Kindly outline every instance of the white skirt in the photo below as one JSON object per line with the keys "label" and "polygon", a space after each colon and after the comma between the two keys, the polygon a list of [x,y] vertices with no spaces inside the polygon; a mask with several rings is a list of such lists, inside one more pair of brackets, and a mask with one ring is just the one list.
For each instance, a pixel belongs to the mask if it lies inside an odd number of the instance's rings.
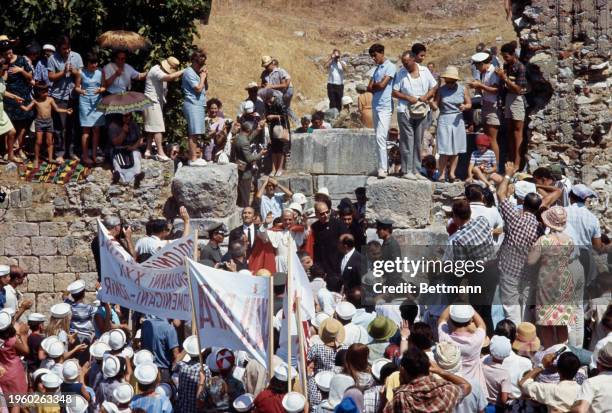
{"label": "white skirt", "polygon": [[144,128],[145,132],[154,133],[161,133],[165,132],[165,127],[162,108],[159,103],[155,103],[149,107],[144,110]]}

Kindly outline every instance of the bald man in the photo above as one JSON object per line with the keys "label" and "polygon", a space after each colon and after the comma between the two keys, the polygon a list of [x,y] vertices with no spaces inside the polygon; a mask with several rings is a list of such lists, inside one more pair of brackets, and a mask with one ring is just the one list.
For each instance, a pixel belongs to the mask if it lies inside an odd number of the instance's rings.
{"label": "bald man", "polygon": [[349,233],[349,231],[345,224],[339,219],[331,217],[331,210],[325,202],[315,202],[315,213],[317,220],[311,227],[314,238],[314,263],[320,266],[328,276],[338,276],[341,274],[340,269],[341,260],[343,255],[340,251],[338,242],[341,235]]}
{"label": "bald man", "polygon": [[251,207],[245,207],[242,212],[242,225],[231,230],[229,234],[229,242],[230,244],[235,241],[242,241],[246,248],[246,255],[247,261],[250,256],[256,240],[256,234],[260,227],[254,224],[255,214],[255,210]]}

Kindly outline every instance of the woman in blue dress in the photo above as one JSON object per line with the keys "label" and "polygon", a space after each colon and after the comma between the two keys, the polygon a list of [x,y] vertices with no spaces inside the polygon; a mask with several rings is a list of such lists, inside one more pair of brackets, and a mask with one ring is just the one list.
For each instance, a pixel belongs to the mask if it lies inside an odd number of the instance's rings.
{"label": "woman in blue dress", "polygon": [[[105,124],[104,114],[97,110],[97,106],[100,101],[105,90],[104,86],[104,73],[98,67],[98,55],[94,52],[88,52],[86,55],[86,66],[81,71],[75,83],[75,89],[79,96],[79,118],[82,129],[82,159],[85,164],[93,165],[104,160],[96,158],[100,133],[100,127]],[[92,141],[91,158],[89,155],[89,139],[92,135]]]}
{"label": "woman in blue dress", "polygon": [[[449,182],[458,181],[455,174],[456,169],[458,162],[458,153],[466,153],[466,135],[465,124],[463,118],[463,112],[471,108],[471,99],[468,91],[462,84],[458,83],[459,77],[459,73],[457,67],[453,66],[448,66],[444,72],[440,76],[444,81],[444,85],[437,90],[436,97],[437,105],[440,109],[436,134],[437,142],[437,152],[440,156],[439,163],[440,181],[444,181],[448,178]],[[447,166],[449,166],[449,171],[447,176]]]}
{"label": "woman in blue dress", "polygon": [[206,162],[202,159],[197,159],[198,136],[205,134],[205,120],[206,90],[208,89],[206,61],[206,54],[200,50],[195,50],[191,56],[191,66],[187,68],[183,74],[182,81],[182,90],[184,97],[183,112],[187,122],[188,131],[189,155],[189,160],[191,165],[205,164]]}

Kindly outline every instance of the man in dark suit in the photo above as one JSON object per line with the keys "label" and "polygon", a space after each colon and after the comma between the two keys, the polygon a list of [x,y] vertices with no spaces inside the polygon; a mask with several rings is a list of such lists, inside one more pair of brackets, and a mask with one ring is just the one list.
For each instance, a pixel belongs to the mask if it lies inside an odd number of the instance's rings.
{"label": "man in dark suit", "polygon": [[336,218],[331,218],[331,210],[325,202],[316,202],[314,207],[317,220],[311,226],[311,230],[314,237],[314,263],[318,265],[324,270],[328,277],[340,275],[340,264],[342,256],[338,244],[341,235],[349,232],[343,222]]}
{"label": "man in dark suit", "polygon": [[344,234],[340,236],[339,244],[339,248],[343,255],[341,262],[341,272],[345,295],[354,288],[361,286],[362,277],[365,272],[365,257],[357,251],[355,247],[355,240],[353,234]]}
{"label": "man in dark suit", "polygon": [[256,236],[259,226],[254,225],[255,211],[252,207],[246,206],[242,212],[242,225],[231,230],[229,236],[229,242],[230,244],[235,241],[242,241],[246,248],[246,258],[249,258],[256,241]]}
{"label": "man in dark suit", "polygon": [[263,125],[258,125],[256,130],[252,121],[245,121],[240,124],[240,130],[233,144],[233,151],[238,168],[239,179],[237,205],[241,207],[247,207],[250,203],[250,194],[253,175],[253,163],[258,160],[268,152],[264,149],[261,153],[255,154],[253,153],[250,146],[252,137],[262,129]]}
{"label": "man in dark suit", "polygon": [[[393,221],[389,219],[380,219],[376,221],[376,232],[378,237],[383,240],[381,251],[381,260],[395,262],[397,258],[402,258],[401,251],[398,241],[392,236],[393,228]],[[387,272],[385,282],[389,285],[397,284],[400,280],[401,273],[395,271]]]}

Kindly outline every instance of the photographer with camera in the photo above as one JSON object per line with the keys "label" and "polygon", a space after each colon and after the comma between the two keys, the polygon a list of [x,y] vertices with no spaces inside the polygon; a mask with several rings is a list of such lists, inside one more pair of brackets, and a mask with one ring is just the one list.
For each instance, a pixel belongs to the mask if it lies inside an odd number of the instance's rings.
{"label": "photographer with camera", "polygon": [[345,62],[340,59],[340,53],[339,49],[334,49],[326,61],[325,66],[328,70],[327,94],[329,99],[329,108],[336,108],[339,113],[342,109],[342,101],[344,86],[344,72],[347,66]]}
{"label": "photographer with camera", "polygon": [[265,121],[260,121],[256,128],[254,123],[250,121],[245,121],[239,124],[240,130],[233,143],[233,150],[235,161],[238,166],[239,179],[238,188],[238,194],[237,205],[244,208],[250,205],[250,194],[253,176],[253,164],[267,154],[267,149],[263,149],[259,152],[253,152],[251,145],[252,138],[258,135],[265,128]]}

